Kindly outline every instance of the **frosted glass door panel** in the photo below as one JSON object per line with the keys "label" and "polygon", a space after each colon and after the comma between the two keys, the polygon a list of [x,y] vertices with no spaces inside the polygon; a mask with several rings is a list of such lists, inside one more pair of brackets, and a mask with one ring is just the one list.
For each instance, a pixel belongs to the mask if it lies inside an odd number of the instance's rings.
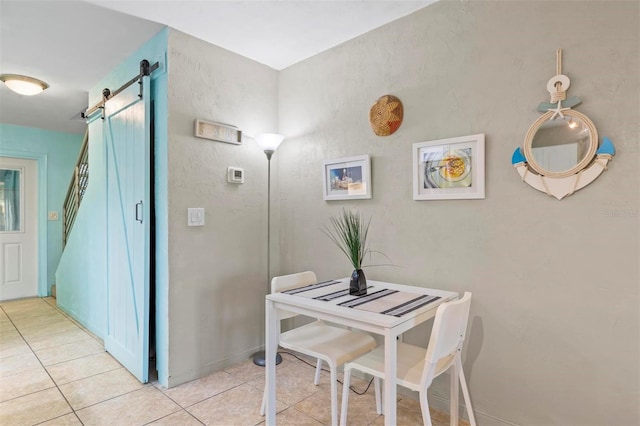
{"label": "frosted glass door panel", "polygon": [[21,231],[22,221],[21,215],[24,205],[22,198],[22,170],[10,169],[1,168],[0,171],[0,232],[14,232]]}

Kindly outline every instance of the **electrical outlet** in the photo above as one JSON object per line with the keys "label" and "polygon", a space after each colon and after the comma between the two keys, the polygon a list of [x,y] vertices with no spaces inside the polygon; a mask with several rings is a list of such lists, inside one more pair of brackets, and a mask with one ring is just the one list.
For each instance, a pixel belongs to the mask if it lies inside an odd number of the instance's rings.
{"label": "electrical outlet", "polygon": [[48,214],[48,220],[52,221],[56,221],[59,220],[59,215],[57,211],[49,211]]}

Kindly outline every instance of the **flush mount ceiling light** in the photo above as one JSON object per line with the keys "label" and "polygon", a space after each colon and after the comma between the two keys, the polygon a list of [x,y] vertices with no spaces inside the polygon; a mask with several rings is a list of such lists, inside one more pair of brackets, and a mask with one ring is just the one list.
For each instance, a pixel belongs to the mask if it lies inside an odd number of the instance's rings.
{"label": "flush mount ceiling light", "polygon": [[42,81],[31,77],[12,74],[4,74],[0,76],[0,81],[4,82],[7,87],[18,94],[29,96],[35,95],[43,91],[49,87],[49,85]]}

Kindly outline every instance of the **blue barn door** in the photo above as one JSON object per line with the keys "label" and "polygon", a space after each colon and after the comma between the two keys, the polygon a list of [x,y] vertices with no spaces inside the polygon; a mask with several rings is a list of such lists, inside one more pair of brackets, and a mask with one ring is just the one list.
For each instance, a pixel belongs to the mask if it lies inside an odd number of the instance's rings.
{"label": "blue barn door", "polygon": [[[149,78],[144,76],[142,86],[133,84],[109,100],[105,106],[104,134],[107,153],[107,305],[107,330],[104,347],[141,382],[145,384],[148,380],[149,331],[150,223],[150,135]],[[139,96],[141,88],[144,97]]]}

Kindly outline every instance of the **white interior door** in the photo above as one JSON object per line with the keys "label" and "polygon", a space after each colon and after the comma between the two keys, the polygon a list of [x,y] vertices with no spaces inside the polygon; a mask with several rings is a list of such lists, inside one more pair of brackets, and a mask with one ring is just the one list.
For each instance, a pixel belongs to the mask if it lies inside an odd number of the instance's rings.
{"label": "white interior door", "polygon": [[150,139],[149,78],[145,76],[143,88],[144,98],[139,98],[139,84],[132,85],[106,103],[103,131],[107,153],[107,271],[108,295],[106,349],[134,375],[143,383],[148,381],[149,321],[150,233]]}
{"label": "white interior door", "polygon": [[0,157],[0,300],[6,300],[38,296],[38,250],[37,195],[38,191],[37,174],[37,162],[34,160]]}

